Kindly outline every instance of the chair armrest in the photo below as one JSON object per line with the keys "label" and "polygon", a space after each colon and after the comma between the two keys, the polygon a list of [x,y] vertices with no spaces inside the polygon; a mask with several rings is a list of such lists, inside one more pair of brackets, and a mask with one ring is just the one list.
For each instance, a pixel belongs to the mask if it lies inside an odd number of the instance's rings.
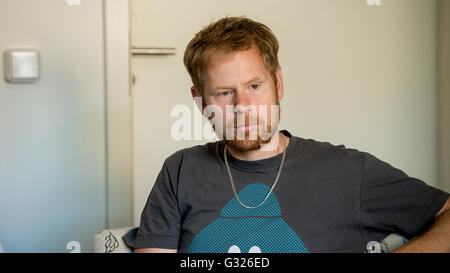
{"label": "chair armrest", "polygon": [[100,233],[94,236],[94,253],[130,253],[134,251],[126,245],[122,238],[129,230],[134,229],[131,227],[125,227],[127,228],[108,229],[104,230]]}

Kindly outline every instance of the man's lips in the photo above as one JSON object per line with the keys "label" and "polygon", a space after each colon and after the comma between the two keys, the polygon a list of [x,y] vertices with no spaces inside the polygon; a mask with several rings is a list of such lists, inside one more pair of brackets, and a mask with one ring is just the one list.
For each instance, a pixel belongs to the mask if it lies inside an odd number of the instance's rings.
{"label": "man's lips", "polygon": [[249,130],[254,128],[258,126],[257,124],[248,124],[244,125],[236,126],[235,129],[240,130]]}

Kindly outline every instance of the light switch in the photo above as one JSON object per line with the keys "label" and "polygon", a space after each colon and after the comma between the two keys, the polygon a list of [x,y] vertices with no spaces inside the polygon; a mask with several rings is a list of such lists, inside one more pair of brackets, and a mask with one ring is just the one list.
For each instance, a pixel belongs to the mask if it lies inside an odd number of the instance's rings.
{"label": "light switch", "polygon": [[37,50],[19,49],[11,49],[5,51],[4,57],[5,65],[5,77],[8,82],[15,83],[21,83],[34,82],[39,79],[39,53]]}

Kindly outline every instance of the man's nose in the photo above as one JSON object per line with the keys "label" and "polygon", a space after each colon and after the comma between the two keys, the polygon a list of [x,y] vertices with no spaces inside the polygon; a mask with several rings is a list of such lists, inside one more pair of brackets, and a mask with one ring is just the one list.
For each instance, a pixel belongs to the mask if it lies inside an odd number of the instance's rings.
{"label": "man's nose", "polygon": [[248,94],[244,91],[237,91],[235,96],[235,100],[234,102],[236,109],[237,112],[244,113],[251,111],[251,100]]}

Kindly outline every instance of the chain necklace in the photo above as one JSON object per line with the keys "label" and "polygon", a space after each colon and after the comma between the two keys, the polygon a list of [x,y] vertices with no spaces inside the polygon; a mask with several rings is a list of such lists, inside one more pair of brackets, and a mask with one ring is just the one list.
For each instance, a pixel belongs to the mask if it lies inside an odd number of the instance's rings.
{"label": "chain necklace", "polygon": [[242,203],[237,194],[236,191],[233,178],[231,172],[228,162],[227,157],[227,148],[225,144],[224,151],[224,158],[229,178],[232,188],[234,195],[239,203],[239,204],[248,209],[254,209],[259,207],[263,205],[270,195],[275,187],[277,183],[282,170],[283,165],[285,160],[285,152],[286,154],[285,141],[283,137],[283,153],[279,169],[278,170],[276,177],[270,190],[262,202],[257,206],[252,207],[250,206],[246,206],[246,205]]}

